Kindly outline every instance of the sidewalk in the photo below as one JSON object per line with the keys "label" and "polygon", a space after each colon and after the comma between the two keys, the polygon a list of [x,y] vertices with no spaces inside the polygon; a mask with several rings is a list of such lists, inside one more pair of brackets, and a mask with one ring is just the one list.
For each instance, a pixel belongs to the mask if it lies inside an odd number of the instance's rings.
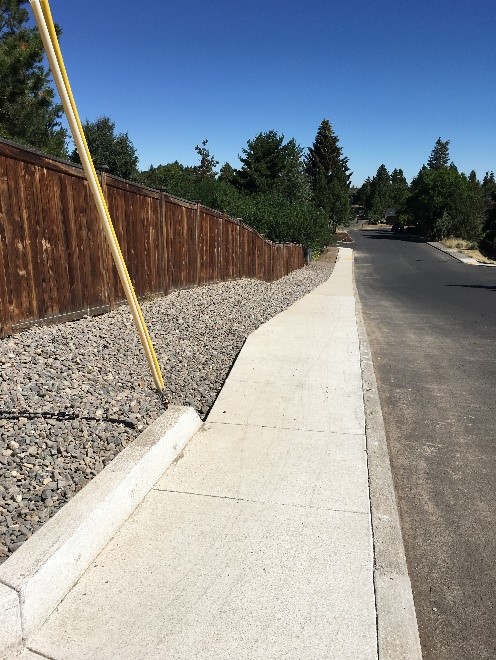
{"label": "sidewalk", "polygon": [[371,518],[366,428],[360,345],[352,272],[352,250],[341,248],[331,279],[249,336],[206,422],[38,632],[28,640],[23,658],[47,657],[56,660],[164,659],[183,660],[314,659],[359,660],[421,657],[401,642],[405,629],[418,641],[404,594],[384,610],[406,611],[407,623],[383,622],[374,566],[374,539]]}

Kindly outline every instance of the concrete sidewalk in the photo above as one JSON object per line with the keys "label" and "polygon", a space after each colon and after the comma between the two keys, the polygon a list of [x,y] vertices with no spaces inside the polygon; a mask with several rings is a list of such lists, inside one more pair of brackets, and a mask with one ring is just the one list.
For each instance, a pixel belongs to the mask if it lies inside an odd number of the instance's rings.
{"label": "concrete sidewalk", "polygon": [[[406,623],[382,622],[377,606],[374,563],[374,537],[371,517],[365,410],[356,303],[354,294],[352,249],[341,249],[331,279],[250,335],[204,425],[37,633],[29,639],[23,657],[61,660],[148,659],[334,659],[420,658],[414,612],[404,593],[384,609],[405,611]],[[389,632],[381,637],[380,625]]]}

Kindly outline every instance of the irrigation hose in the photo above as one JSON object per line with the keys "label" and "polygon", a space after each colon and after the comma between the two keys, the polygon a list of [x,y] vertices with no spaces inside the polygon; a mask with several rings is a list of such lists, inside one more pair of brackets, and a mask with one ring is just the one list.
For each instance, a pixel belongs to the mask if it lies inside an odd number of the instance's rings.
{"label": "irrigation hose", "polygon": [[30,0],[30,2],[52,72],[71,130],[103,227],[126,296],[155,384],[159,392],[163,391],[164,383],[156,355],[119,245],[86,141],[68,79],[50,11],[48,0]]}

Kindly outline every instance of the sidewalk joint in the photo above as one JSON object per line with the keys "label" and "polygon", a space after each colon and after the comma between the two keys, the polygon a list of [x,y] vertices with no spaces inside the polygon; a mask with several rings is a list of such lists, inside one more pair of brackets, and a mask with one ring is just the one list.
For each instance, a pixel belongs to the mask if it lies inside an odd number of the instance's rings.
{"label": "sidewalk joint", "polygon": [[154,487],[152,490],[159,492],[189,495],[217,499],[222,499],[263,505],[267,504],[286,507],[299,508],[340,513],[346,513],[364,515],[369,515],[368,511],[358,511],[351,509],[330,508],[311,505],[293,503],[279,502],[268,500],[260,500],[224,495],[220,495],[196,492],[176,490],[171,489]]}

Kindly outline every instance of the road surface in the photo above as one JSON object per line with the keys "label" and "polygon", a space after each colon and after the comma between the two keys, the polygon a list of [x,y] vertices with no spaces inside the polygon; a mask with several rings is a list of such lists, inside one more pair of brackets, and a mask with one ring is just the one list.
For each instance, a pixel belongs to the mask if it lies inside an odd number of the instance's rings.
{"label": "road surface", "polygon": [[372,350],[385,422],[423,653],[425,660],[494,660],[496,653],[496,268],[468,266],[425,244],[385,230],[349,232],[354,240],[356,280]]}

